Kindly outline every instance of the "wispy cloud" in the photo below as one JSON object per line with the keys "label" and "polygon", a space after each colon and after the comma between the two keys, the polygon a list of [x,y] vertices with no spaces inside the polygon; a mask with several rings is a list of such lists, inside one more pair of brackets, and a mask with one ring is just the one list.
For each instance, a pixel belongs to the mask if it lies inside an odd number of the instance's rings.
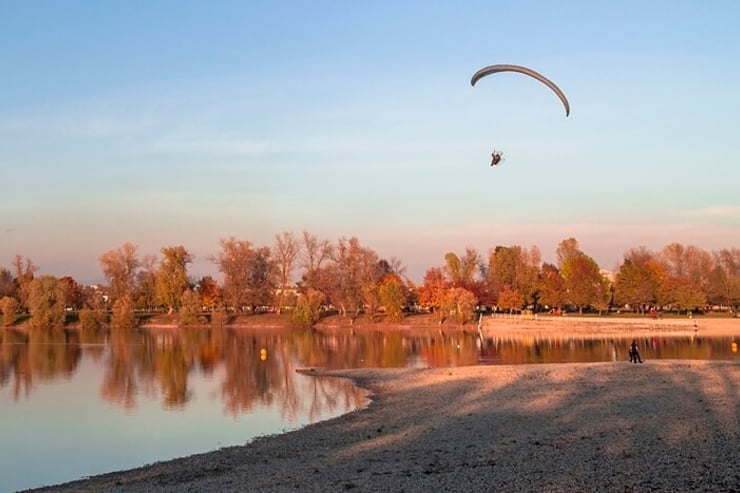
{"label": "wispy cloud", "polygon": [[734,219],[740,219],[740,206],[734,205],[720,205],[716,206],[712,206],[688,210],[684,213],[692,217],[707,218]]}

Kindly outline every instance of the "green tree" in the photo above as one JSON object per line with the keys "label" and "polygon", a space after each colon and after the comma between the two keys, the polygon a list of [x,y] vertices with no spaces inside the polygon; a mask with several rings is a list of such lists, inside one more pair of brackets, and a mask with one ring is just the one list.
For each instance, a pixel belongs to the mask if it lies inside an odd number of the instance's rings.
{"label": "green tree", "polygon": [[161,252],[163,256],[156,273],[155,290],[157,303],[167,307],[170,314],[181,306],[183,294],[190,290],[190,286],[187,273],[187,265],[193,261],[193,255],[182,246],[162,247]]}
{"label": "green tree", "polygon": [[64,326],[65,316],[65,308],[64,291],[62,286],[56,277],[48,275],[43,275],[32,280],[28,286],[28,294],[27,303],[31,316],[30,323],[33,328],[56,328]]}

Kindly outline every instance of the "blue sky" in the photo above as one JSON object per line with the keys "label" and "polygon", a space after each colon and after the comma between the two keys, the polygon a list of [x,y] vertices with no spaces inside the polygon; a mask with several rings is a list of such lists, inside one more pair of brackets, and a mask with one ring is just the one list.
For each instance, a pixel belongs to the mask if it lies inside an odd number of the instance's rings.
{"label": "blue sky", "polygon": [[[72,275],[81,282],[100,282],[99,255],[128,241],[139,245],[139,254],[156,254],[164,246],[183,245],[197,257],[190,271],[196,275],[216,273],[208,257],[218,252],[220,238],[234,237],[272,246],[276,233],[305,230],[328,240],[354,236],[384,257],[398,257],[416,282],[428,267],[442,265],[444,254],[471,246],[483,253],[498,245],[539,246],[545,261],[553,261],[558,242],[572,236],[603,268],[614,268],[629,248],[643,246],[657,250],[674,241],[711,250],[740,246],[740,124],[740,2],[440,1],[257,1],[245,2],[140,1],[110,2],[0,1],[0,265],[9,268],[16,253],[31,258],[44,274]],[[557,97],[544,86],[520,74],[497,74],[470,86],[470,78],[477,69],[497,62],[527,65],[555,80],[571,101],[571,116],[566,118]],[[491,149],[504,150],[505,163],[489,167]]]}

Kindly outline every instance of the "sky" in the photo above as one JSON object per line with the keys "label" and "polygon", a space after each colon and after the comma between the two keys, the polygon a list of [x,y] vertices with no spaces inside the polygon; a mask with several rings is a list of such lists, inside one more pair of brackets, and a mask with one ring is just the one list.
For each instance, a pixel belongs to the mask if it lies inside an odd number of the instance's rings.
{"label": "sky", "polygon": [[[196,257],[189,271],[194,276],[217,274],[210,258],[220,251],[220,240],[232,237],[269,247],[280,232],[308,233],[330,241],[354,236],[384,258],[399,258],[411,279],[419,283],[428,268],[444,265],[444,254],[474,248],[484,255],[497,245],[539,247],[544,261],[554,262],[557,244],[570,236],[605,269],[615,269],[629,249],[642,246],[656,251],[673,242],[714,250],[740,247],[740,1],[464,1],[128,1],[124,2],[0,0],[0,267],[11,268],[16,253],[33,260],[41,274],[70,275],[83,284],[103,281],[98,256],[131,241],[141,255],[158,254],[163,247],[182,245]],[[472,73],[497,62],[524,65],[547,75],[566,93],[572,110],[568,118],[555,94],[534,79],[515,73],[494,74],[470,86]],[[493,148],[504,152],[504,162],[489,166]]]}

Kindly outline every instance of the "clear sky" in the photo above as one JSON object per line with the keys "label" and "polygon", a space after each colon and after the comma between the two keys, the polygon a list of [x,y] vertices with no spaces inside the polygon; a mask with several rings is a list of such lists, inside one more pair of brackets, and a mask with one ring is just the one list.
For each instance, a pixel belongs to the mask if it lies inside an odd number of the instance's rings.
{"label": "clear sky", "polygon": [[[614,269],[628,249],[643,245],[656,251],[672,241],[713,250],[740,246],[740,2],[734,0],[696,1],[310,1],[74,1],[0,0],[0,266],[9,268],[16,253],[31,258],[46,274],[71,275],[81,282],[102,281],[98,256],[127,242],[139,245],[139,254],[158,254],[161,247],[181,245],[197,256],[191,274],[216,273],[208,258],[219,251],[219,239],[233,237],[272,246],[276,233],[307,230],[324,240],[355,236],[382,257],[398,257],[413,280],[420,281],[426,268],[442,265],[445,253],[471,246],[483,253],[498,245],[538,246],[549,262],[559,241],[572,236],[603,268]],[[557,97],[534,79],[511,73],[489,76],[471,88],[470,78],[477,69],[495,63],[523,64],[544,73],[561,87],[571,102],[571,116],[566,118]],[[505,161],[495,169],[489,166],[492,149],[503,149]]]}

